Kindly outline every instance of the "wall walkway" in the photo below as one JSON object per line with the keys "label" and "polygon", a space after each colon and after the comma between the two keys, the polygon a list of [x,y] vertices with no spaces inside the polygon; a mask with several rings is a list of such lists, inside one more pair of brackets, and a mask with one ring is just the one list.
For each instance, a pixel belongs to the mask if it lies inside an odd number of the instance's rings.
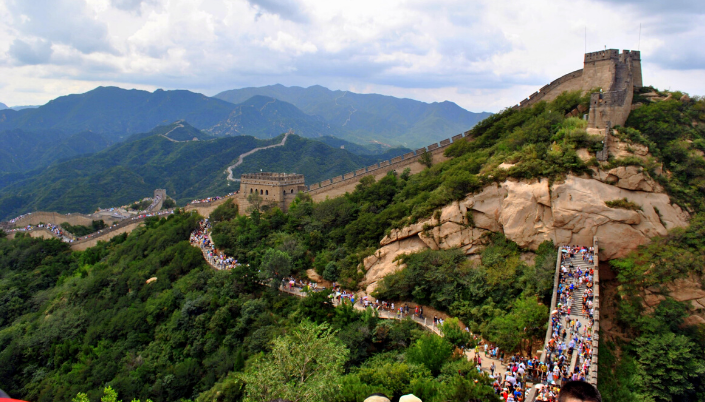
{"label": "wall walkway", "polygon": [[[551,315],[548,322],[543,350],[540,359],[541,363],[549,363],[557,361],[559,355],[549,348],[549,341],[556,338],[557,334],[565,328],[569,334],[577,334],[590,337],[583,345],[587,352],[579,353],[579,345],[583,342],[578,342],[572,355],[567,355],[570,360],[566,361],[568,373],[573,373],[581,370],[581,363],[589,368],[585,380],[597,387],[599,335],[599,246],[597,237],[593,237],[593,263],[583,261],[581,257],[569,258],[564,258],[563,247],[559,247],[559,251],[557,257],[552,299],[550,309]],[[592,320],[581,307],[583,296],[587,289],[586,285],[582,285],[566,274],[562,273],[562,265],[572,265],[583,270],[593,268],[592,295],[593,309]],[[566,315],[565,304],[559,309],[560,300],[559,289],[560,285],[567,286],[572,282],[576,284],[575,289],[569,297],[570,313]],[[537,389],[533,388],[527,397],[527,402],[534,402],[538,395]],[[580,328],[574,331],[568,325],[571,320],[580,323]],[[567,345],[571,337],[565,339]],[[557,315],[552,313],[558,310]]]}

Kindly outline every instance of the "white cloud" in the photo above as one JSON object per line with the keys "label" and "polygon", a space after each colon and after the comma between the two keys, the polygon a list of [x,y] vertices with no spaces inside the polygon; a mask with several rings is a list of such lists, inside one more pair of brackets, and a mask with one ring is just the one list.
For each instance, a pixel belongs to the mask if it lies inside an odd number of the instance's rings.
{"label": "white cloud", "polygon": [[430,101],[451,100],[473,111],[495,111],[516,103],[551,80],[582,67],[586,27],[588,52],[607,47],[629,49],[639,46],[638,28],[642,22],[641,50],[646,83],[699,94],[705,93],[705,49],[697,45],[705,39],[704,14],[699,1],[677,1],[664,8],[662,1],[610,0],[533,1],[451,0],[358,0],[354,1],[285,0],[0,0],[0,85],[4,104],[41,104],[57,96],[102,85],[146,88],[186,88],[211,95],[226,89],[279,83],[304,86],[320,84],[331,88],[375,92]]}

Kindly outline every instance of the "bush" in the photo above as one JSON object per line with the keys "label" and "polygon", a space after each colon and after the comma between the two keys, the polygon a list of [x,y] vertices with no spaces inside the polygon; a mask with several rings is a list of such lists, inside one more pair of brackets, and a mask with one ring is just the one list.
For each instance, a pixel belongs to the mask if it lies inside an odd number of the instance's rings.
{"label": "bush", "polygon": [[631,210],[638,211],[643,211],[642,207],[635,203],[630,201],[626,198],[621,198],[623,199],[618,199],[610,201],[605,201],[606,205],[611,208],[618,208]]}
{"label": "bush", "polygon": [[210,219],[215,223],[231,220],[238,216],[239,209],[238,204],[234,203],[233,199],[228,199],[222,204],[217,207],[210,215]]}
{"label": "bush", "polygon": [[445,362],[449,359],[453,351],[453,345],[445,339],[434,334],[426,334],[419,339],[407,350],[406,357],[409,362],[412,363],[425,366],[432,374],[437,375],[440,371]]}
{"label": "bush", "polygon": [[67,222],[65,222],[60,225],[63,229],[77,237],[81,237],[98,231],[106,228],[107,226],[103,220],[93,220],[90,226],[80,225],[71,225]]}
{"label": "bush", "polygon": [[337,265],[334,261],[330,261],[325,267],[325,268],[322,275],[325,280],[330,281],[332,282],[337,281],[339,269]]}

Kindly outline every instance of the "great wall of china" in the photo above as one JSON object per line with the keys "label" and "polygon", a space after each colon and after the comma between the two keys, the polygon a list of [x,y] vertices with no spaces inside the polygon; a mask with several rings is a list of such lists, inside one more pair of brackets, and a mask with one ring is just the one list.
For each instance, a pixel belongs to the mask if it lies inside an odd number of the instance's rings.
{"label": "great wall of china", "polygon": [[[640,52],[609,50],[585,54],[584,68],[565,75],[545,86],[514,107],[519,109],[531,106],[540,101],[551,101],[563,92],[580,90],[585,93],[595,88],[601,88],[600,92],[591,93],[588,121],[588,127],[604,134],[607,142],[612,125],[623,125],[629,115],[634,88],[642,87]],[[219,206],[231,199],[244,211],[249,204],[246,196],[256,192],[266,197],[265,200],[276,201],[286,210],[295,190],[309,194],[315,202],[340,196],[352,191],[362,178],[371,176],[378,180],[392,171],[400,172],[408,168],[411,174],[420,173],[426,167],[420,159],[427,154],[434,164],[447,160],[444,153],[448,146],[458,141],[469,140],[467,132],[398,157],[307,186],[303,185],[303,177],[293,177],[298,175],[275,174],[277,180],[267,180],[257,174],[247,175],[240,192],[211,202],[193,203],[185,207],[184,211],[195,211],[206,218]],[[121,219],[117,217],[100,216],[114,226],[72,243],[72,250],[84,250],[119,234],[129,232],[140,226],[145,219],[156,214]],[[0,228],[7,230],[13,227],[51,222],[57,224],[67,222],[73,225],[89,225],[97,215],[71,214],[64,215],[52,212],[36,212],[20,218],[11,223],[3,223]],[[597,353],[599,345],[599,292],[598,243],[595,237],[594,282],[593,294],[595,308],[593,328],[594,333],[589,350],[592,357],[592,364],[587,382],[597,384]],[[551,312],[556,308],[561,262],[561,253],[559,253],[556,267]],[[164,189],[155,194],[155,202],[149,207],[153,211],[159,211],[166,196]],[[50,230],[42,228],[27,232],[32,236],[53,237],[58,236]],[[232,180],[232,168],[240,164],[246,155],[240,155],[236,164],[228,168],[228,180]],[[547,343],[553,333],[550,319],[545,338]],[[540,360],[548,359],[545,346]],[[283,146],[290,132],[285,135],[282,143],[270,146]],[[527,400],[533,401],[536,396],[534,392]],[[174,213],[168,210],[159,215]]]}

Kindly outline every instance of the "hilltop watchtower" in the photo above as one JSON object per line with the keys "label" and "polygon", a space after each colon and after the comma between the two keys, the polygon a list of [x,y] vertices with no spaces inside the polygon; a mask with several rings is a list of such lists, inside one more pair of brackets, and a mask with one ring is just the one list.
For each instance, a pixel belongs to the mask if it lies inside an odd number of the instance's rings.
{"label": "hilltop watchtower", "polygon": [[304,175],[300,174],[295,174],[262,172],[260,173],[242,174],[238,202],[243,211],[251,205],[247,199],[252,194],[258,194],[261,199],[263,205],[276,205],[283,211],[287,211],[289,206],[299,192],[305,192],[306,190]]}
{"label": "hilltop watchtower", "polygon": [[528,107],[540,101],[552,101],[563,92],[579,90],[585,93],[600,87],[601,92],[592,93],[591,98],[588,122],[590,128],[605,129],[610,122],[612,126],[625,124],[631,108],[631,103],[633,96],[633,89],[643,86],[641,66],[640,51],[624,50],[620,53],[618,49],[608,49],[584,54],[584,68],[565,75],[544,86],[519,103],[518,108]]}

